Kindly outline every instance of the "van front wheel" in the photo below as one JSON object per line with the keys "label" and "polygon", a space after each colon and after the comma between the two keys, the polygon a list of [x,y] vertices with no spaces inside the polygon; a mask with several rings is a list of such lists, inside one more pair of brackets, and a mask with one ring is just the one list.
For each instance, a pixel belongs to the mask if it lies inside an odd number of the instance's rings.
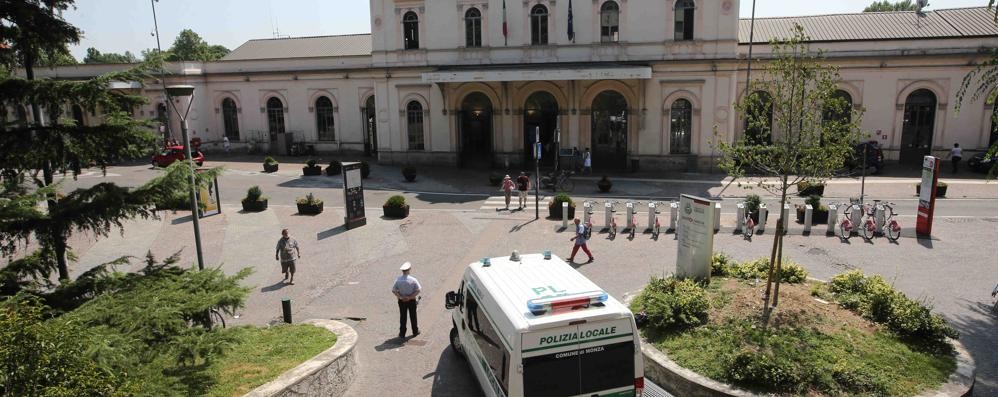
{"label": "van front wheel", "polygon": [[452,327],[450,334],[450,344],[452,348],[460,357],[465,358],[465,354],[463,346],[461,343],[457,329]]}

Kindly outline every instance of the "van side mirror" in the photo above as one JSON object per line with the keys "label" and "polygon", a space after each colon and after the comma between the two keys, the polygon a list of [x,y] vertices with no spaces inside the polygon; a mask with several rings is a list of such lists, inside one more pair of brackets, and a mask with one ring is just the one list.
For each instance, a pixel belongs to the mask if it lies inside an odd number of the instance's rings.
{"label": "van side mirror", "polygon": [[447,292],[445,300],[445,307],[449,310],[454,308],[460,305],[463,299],[462,295],[453,291],[449,291],[451,292]]}

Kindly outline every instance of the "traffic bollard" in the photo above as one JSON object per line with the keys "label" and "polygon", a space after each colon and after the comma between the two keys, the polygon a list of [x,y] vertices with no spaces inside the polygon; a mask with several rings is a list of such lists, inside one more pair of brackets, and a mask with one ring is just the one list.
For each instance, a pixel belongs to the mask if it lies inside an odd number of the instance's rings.
{"label": "traffic bollard", "polygon": [[745,208],[744,203],[736,203],[736,220],[735,233],[744,233],[745,219]]}
{"label": "traffic bollard", "polygon": [[604,227],[605,229],[609,229],[611,222],[612,215],[613,203],[609,201],[605,202],[605,216]]}
{"label": "traffic bollard", "polygon": [[789,217],[790,207],[789,203],[784,205],[781,215],[781,222],[782,232],[784,235],[788,234]]}
{"label": "traffic bollard", "polygon": [[635,211],[634,210],[634,202],[626,202],[626,224],[625,229],[631,228],[633,224]]}
{"label": "traffic bollard", "polygon": [[804,229],[804,235],[810,235],[812,226],[813,212],[813,206],[809,204],[805,205]]}
{"label": "traffic bollard", "polygon": [[647,226],[646,230],[651,230],[654,226],[655,222],[656,210],[656,204],[653,202],[648,202],[648,211]]}
{"label": "traffic bollard", "polygon": [[759,214],[757,232],[762,233],[765,231],[765,226],[768,219],[768,209],[766,204],[760,204],[759,209]]}
{"label": "traffic bollard", "polygon": [[828,207],[829,208],[828,217],[826,228],[826,235],[831,236],[835,235],[835,227],[838,221],[838,216],[839,204],[829,204]]}
{"label": "traffic bollard", "polygon": [[851,220],[853,224],[853,229],[852,234],[858,234],[860,229],[862,226],[862,219],[864,210],[862,204],[852,204]]}
{"label": "traffic bollard", "polygon": [[719,202],[715,202],[714,205],[714,233],[718,232],[720,228],[721,205],[721,203]]}
{"label": "traffic bollard", "polygon": [[670,204],[670,222],[669,231],[676,231],[678,216],[678,209],[679,203],[673,200]]}
{"label": "traffic bollard", "polygon": [[567,230],[568,226],[568,220],[569,204],[566,202],[562,202],[562,219],[563,217],[562,228]]}
{"label": "traffic bollard", "polygon": [[284,322],[289,324],[292,323],[291,303],[292,301],[286,298],[282,300],[282,308],[283,318]]}

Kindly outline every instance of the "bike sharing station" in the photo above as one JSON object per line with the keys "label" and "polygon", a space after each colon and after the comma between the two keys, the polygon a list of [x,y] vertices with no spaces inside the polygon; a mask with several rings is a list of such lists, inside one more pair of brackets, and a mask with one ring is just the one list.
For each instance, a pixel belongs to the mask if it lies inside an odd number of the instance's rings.
{"label": "bike sharing station", "polygon": [[345,216],[344,221],[346,229],[352,229],[366,225],[366,220],[362,177],[361,170],[361,163],[357,162],[344,162],[342,165],[344,197],[345,201]]}

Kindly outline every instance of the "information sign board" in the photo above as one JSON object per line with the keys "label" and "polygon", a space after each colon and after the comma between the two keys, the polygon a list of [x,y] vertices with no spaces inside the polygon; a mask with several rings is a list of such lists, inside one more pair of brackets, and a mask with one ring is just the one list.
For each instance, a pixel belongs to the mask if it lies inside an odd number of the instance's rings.
{"label": "information sign board", "polygon": [[714,224],[714,203],[709,200],[694,196],[683,194],[680,199],[679,208],[679,219],[677,227],[677,237],[678,241],[677,250],[676,277],[709,281],[711,257],[713,253]]}
{"label": "information sign board", "polygon": [[362,184],[361,163],[357,162],[344,162],[342,165],[344,195],[345,201],[345,225],[347,229],[355,228],[366,224],[366,220],[363,189]]}
{"label": "information sign board", "polygon": [[940,160],[933,156],[925,156],[923,160],[922,177],[917,214],[916,227],[916,235],[927,237],[931,235],[932,224],[934,215],[934,208],[936,197],[936,187],[938,184],[938,180]]}

